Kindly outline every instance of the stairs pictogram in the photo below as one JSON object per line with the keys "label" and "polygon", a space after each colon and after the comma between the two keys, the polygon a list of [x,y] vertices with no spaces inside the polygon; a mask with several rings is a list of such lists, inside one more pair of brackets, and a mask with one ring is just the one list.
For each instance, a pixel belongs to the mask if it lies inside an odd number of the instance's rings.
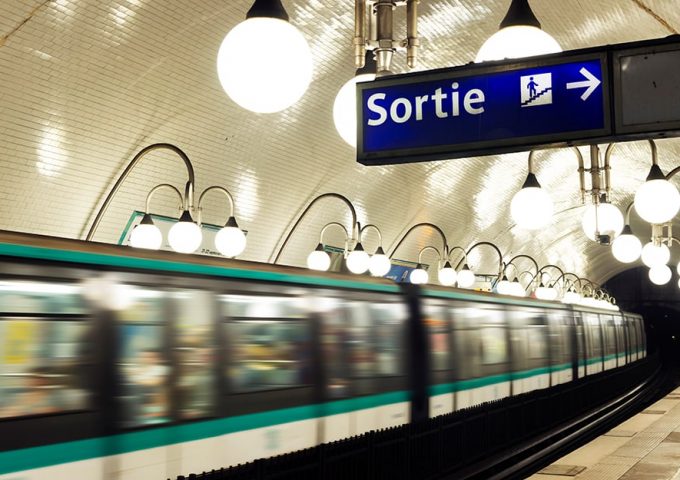
{"label": "stairs pictogram", "polygon": [[548,87],[538,92],[532,96],[527,100],[526,101],[521,103],[522,107],[528,105],[533,102],[541,96],[548,92],[552,90],[552,87]]}

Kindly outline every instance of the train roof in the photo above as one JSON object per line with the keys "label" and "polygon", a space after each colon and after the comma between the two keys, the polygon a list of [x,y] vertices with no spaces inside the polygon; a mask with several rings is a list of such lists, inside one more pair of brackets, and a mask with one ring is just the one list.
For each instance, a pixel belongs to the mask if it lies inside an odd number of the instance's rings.
{"label": "train roof", "polygon": [[[130,270],[162,272],[278,283],[391,293],[400,293],[399,285],[388,279],[329,272],[317,272],[309,269],[201,255],[139,249],[131,247],[47,236],[0,230],[0,257],[18,258],[52,262],[105,267]],[[605,312],[610,314],[615,312],[527,298],[515,297],[493,293],[459,289],[448,287],[428,286],[422,290],[425,297],[464,300],[477,302],[539,307],[554,309]]]}

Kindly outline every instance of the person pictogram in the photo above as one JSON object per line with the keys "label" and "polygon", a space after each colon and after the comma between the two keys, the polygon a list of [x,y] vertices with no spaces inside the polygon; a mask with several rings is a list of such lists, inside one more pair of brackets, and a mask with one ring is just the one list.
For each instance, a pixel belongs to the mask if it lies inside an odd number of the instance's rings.
{"label": "person pictogram", "polygon": [[529,90],[530,97],[535,97],[536,95],[536,88],[538,85],[534,80],[534,76],[530,77],[530,81],[527,85],[527,86]]}

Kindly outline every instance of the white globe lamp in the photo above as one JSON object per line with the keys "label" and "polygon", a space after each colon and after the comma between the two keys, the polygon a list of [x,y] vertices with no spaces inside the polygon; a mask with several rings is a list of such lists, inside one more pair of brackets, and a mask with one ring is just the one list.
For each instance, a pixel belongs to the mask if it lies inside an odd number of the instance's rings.
{"label": "white globe lamp", "polygon": [[438,278],[441,285],[448,286],[453,286],[457,279],[457,273],[448,260],[447,260],[442,269],[440,269],[438,273]]}
{"label": "white globe lamp", "polygon": [[671,269],[667,265],[663,264],[659,264],[652,267],[649,271],[649,278],[651,282],[657,285],[664,285],[669,282],[672,276]]}
{"label": "white globe lamp", "polygon": [[574,304],[575,304],[579,303],[581,299],[581,295],[574,291],[575,290],[569,289],[564,295],[562,301],[563,303]]}
{"label": "white globe lamp", "polygon": [[646,181],[636,192],[634,202],[635,210],[642,219],[652,224],[662,224],[670,221],[677,213],[680,208],[680,194],[675,186],[667,180],[658,165],[654,164],[651,169]]}
{"label": "white globe lamp", "polygon": [[552,219],[553,211],[553,205],[549,195],[541,187],[533,173],[529,173],[525,182],[521,189],[514,195],[511,204],[511,215],[516,224],[521,228],[529,230],[534,230],[542,228],[548,225]]}
{"label": "white globe lamp", "polygon": [[217,61],[218,76],[224,90],[233,101],[245,109],[259,113],[271,113],[283,110],[296,102],[305,92],[312,78],[312,55],[306,40],[299,30],[288,22],[288,16],[279,0],[256,0],[247,15],[246,20],[235,26],[225,37],[218,52]]}
{"label": "white globe lamp", "polygon": [[474,285],[476,278],[473,272],[469,268],[467,264],[465,264],[462,270],[458,272],[458,276],[457,280],[458,282],[458,286],[462,288],[470,288]]}
{"label": "white globe lamp", "polygon": [[356,148],[357,140],[357,122],[356,87],[357,83],[373,81],[376,77],[376,64],[372,52],[368,51],[366,54],[365,66],[356,71],[356,75],[345,83],[341,88],[336,96],[333,107],[333,117],[336,129],[345,142],[351,146]]}
{"label": "white globe lamp", "polygon": [[644,264],[651,268],[658,265],[666,265],[670,259],[670,249],[664,244],[656,245],[652,242],[649,242],[642,248],[641,257]]}
{"label": "white globe lamp", "polygon": [[331,261],[330,257],[324,250],[323,244],[319,243],[314,251],[309,254],[307,258],[307,265],[309,269],[320,271],[326,271],[329,269]]}
{"label": "white globe lamp", "polygon": [[232,215],[228,220],[225,226],[217,234],[215,238],[215,245],[218,251],[223,255],[227,257],[235,257],[242,253],[246,245],[246,237],[242,230],[238,226],[234,217]]}
{"label": "white globe lamp", "polygon": [[150,215],[146,213],[139,224],[133,229],[130,235],[130,245],[134,247],[139,248],[158,250],[162,243],[162,233],[155,225]]}
{"label": "white globe lamp", "polygon": [[202,233],[200,228],[193,220],[188,210],[184,210],[177,223],[172,226],[168,234],[168,240],[171,247],[176,251],[180,253],[193,253],[198,249],[202,241]]}
{"label": "white globe lamp", "polygon": [[429,281],[429,276],[427,272],[420,263],[410,274],[409,278],[411,283],[420,285],[421,284],[425,284]]}
{"label": "white globe lamp", "polygon": [[512,294],[513,288],[512,284],[513,283],[508,280],[507,276],[503,275],[502,279],[498,282],[498,284],[496,288],[498,293],[506,295],[508,295]]}
{"label": "white globe lamp", "polygon": [[372,275],[378,277],[383,277],[390,271],[391,267],[391,262],[388,256],[384,252],[383,248],[379,246],[374,255],[370,257],[369,264],[369,270]]}
{"label": "white globe lamp", "polygon": [[489,38],[481,47],[474,61],[479,62],[533,56],[561,52],[561,48],[554,38],[542,30],[540,23],[532,11],[527,0],[513,0],[506,16],[500,24],[500,30]]}
{"label": "white globe lamp", "polygon": [[361,274],[367,271],[369,267],[370,259],[368,254],[364,250],[361,243],[357,243],[354,249],[348,256],[346,261],[347,267],[352,273],[357,274]]}
{"label": "white globe lamp", "polygon": [[526,297],[526,292],[524,288],[521,284],[517,279],[514,279],[511,283],[511,290],[510,294],[514,296],[522,297]]}
{"label": "white globe lamp", "polygon": [[597,205],[589,205],[585,211],[582,220],[582,227],[587,237],[593,241],[600,241],[598,236],[607,236],[611,240],[615,238],[622,232],[624,225],[624,219],[622,214],[618,208],[608,203],[601,203]]}
{"label": "white globe lamp", "polygon": [[623,263],[631,263],[635,261],[640,257],[642,249],[642,245],[639,239],[633,234],[630,226],[626,225],[619,236],[612,242],[612,253],[617,260]]}

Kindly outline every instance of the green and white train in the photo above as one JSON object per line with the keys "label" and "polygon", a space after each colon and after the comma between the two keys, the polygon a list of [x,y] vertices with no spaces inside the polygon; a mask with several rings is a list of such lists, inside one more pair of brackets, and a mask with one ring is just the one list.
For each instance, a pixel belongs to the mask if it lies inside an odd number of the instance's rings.
{"label": "green and white train", "polygon": [[637,361],[645,356],[645,337],[642,319],[636,315],[447,288],[399,286],[382,279],[311,272],[307,270],[58,239],[2,231],[0,235],[0,480],[159,479],[237,464],[452,411],[510,395],[545,388]]}

